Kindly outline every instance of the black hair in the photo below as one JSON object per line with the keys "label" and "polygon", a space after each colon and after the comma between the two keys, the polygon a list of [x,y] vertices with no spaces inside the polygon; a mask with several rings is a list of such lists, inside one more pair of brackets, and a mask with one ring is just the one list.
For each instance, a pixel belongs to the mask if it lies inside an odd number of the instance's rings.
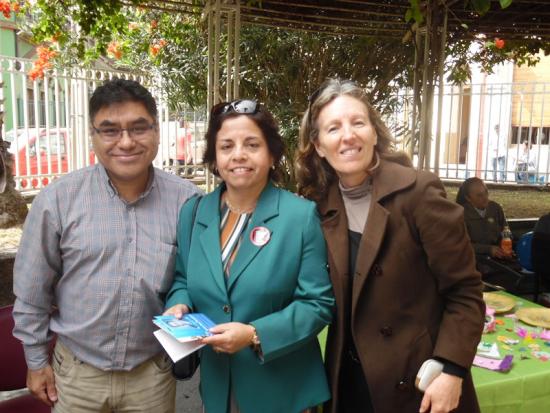
{"label": "black hair", "polygon": [[114,103],[121,103],[130,101],[142,103],[151,117],[157,122],[157,110],[156,101],[148,90],[137,81],[117,78],[114,78],[107,81],[95,89],[90,99],[89,106],[89,117],[92,122],[98,111]]}
{"label": "black hair", "polygon": [[274,164],[274,168],[269,170],[269,178],[277,183],[281,183],[283,176],[281,164],[281,159],[284,153],[285,147],[283,140],[279,132],[279,128],[276,121],[273,117],[262,105],[258,104],[255,113],[243,113],[232,111],[225,112],[221,110],[231,103],[223,102],[212,107],[209,120],[208,127],[205,137],[206,139],[206,147],[203,158],[203,161],[212,173],[219,176],[216,166],[216,143],[217,135],[225,120],[243,115],[248,117],[259,127],[263,134],[267,144],[270,155],[273,157]]}
{"label": "black hair", "polygon": [[457,203],[463,206],[465,206],[465,205],[467,201],[467,197],[469,196],[471,188],[474,184],[479,183],[484,184],[483,180],[477,177],[473,177],[465,180],[461,185],[457,193],[456,200]]}

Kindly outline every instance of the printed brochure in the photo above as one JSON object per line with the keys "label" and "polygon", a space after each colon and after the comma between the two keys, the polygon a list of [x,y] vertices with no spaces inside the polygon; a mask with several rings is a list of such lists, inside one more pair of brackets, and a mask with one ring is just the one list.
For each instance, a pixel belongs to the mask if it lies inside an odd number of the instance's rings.
{"label": "printed brochure", "polygon": [[153,323],[161,328],[153,333],[172,360],[176,362],[181,359],[198,350],[204,346],[199,339],[212,335],[208,330],[216,324],[203,314],[199,313],[186,314],[180,319],[173,316],[154,316]]}

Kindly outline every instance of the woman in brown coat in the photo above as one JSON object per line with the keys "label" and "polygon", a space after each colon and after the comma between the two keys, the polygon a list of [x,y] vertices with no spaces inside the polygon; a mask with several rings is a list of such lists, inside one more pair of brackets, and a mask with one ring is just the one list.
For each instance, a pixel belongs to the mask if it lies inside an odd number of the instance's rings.
{"label": "woman in brown coat", "polygon": [[[342,413],[353,412],[400,413],[421,411],[477,413],[479,409],[469,370],[482,332],[484,317],[481,277],[475,269],[474,255],[465,230],[462,207],[448,200],[440,180],[431,173],[413,169],[408,158],[391,151],[391,135],[361,89],[354,82],[329,79],[312,97],[302,121],[300,133],[300,150],[297,161],[299,190],[305,196],[317,202],[329,251],[330,272],[337,304],[337,318],[329,331],[326,360],[333,397],[325,411]],[[424,395],[415,388],[415,378],[422,364],[430,358],[442,363],[443,371],[427,388]]]}

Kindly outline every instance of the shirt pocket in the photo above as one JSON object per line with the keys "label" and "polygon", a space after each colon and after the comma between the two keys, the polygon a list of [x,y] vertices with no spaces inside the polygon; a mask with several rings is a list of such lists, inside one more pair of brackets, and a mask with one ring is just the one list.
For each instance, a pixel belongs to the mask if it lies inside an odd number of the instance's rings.
{"label": "shirt pocket", "polygon": [[176,253],[177,247],[173,244],[162,242],[158,242],[157,247],[157,251],[155,257],[155,265],[154,270],[155,278],[152,282],[157,293],[162,294],[166,294],[172,285],[174,274]]}

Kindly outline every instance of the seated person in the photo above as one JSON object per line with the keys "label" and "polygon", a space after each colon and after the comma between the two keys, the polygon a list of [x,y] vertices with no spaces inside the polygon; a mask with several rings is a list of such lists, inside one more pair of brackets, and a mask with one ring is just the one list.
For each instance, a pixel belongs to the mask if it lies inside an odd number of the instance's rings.
{"label": "seated person", "polygon": [[489,200],[488,188],[480,178],[474,177],[466,180],[460,188],[457,194],[457,202],[464,207],[464,219],[476,257],[477,268],[482,274],[483,280],[489,283],[499,285],[510,291],[514,290],[516,280],[506,269],[509,268],[515,271],[520,271],[521,267],[514,254],[505,252],[500,246],[503,231],[507,223],[502,207],[496,202]]}
{"label": "seated person", "polygon": [[527,140],[522,142],[516,162],[516,182],[525,184],[532,183],[536,183],[537,159],[537,155],[536,151],[532,148],[532,144]]}
{"label": "seated person", "polygon": [[[540,217],[535,226],[533,238],[532,249],[533,266],[535,271],[540,274],[541,278],[543,291],[550,292],[550,258],[549,260],[550,252],[550,212]],[[550,303],[550,293],[546,293],[546,302]]]}
{"label": "seated person", "polygon": [[550,213],[549,213],[540,217],[536,224],[535,223],[534,232],[537,233],[541,233],[550,234]]}

